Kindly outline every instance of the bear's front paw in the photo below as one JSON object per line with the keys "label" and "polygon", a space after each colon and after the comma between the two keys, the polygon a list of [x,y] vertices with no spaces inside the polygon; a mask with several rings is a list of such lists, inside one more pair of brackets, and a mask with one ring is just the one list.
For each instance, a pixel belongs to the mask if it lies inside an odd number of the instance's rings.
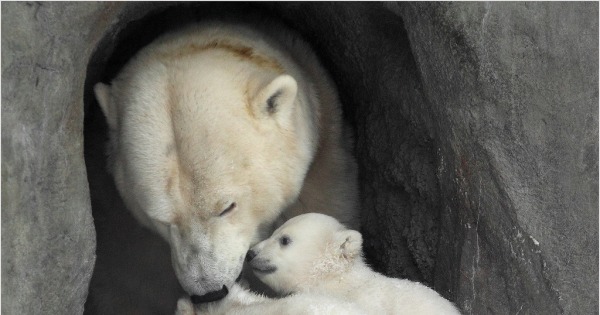
{"label": "bear's front paw", "polygon": [[185,298],[180,298],[177,303],[177,308],[175,314],[176,315],[195,315],[195,309],[193,304],[189,298],[183,297]]}

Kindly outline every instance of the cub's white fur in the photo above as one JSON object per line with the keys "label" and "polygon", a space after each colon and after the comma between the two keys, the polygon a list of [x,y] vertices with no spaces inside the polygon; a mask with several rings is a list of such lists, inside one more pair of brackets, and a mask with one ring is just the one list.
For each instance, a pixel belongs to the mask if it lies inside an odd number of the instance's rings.
{"label": "cub's white fur", "polygon": [[180,299],[177,306],[176,315],[283,315],[355,315],[366,314],[354,304],[350,302],[346,302],[332,297],[308,293],[303,293],[291,295],[280,299],[271,299],[251,292],[242,288],[235,283],[228,296],[221,301],[194,306],[189,299],[185,298]]}
{"label": "cub's white fur", "polygon": [[370,314],[460,314],[453,304],[442,297],[435,291],[417,282],[386,277],[370,269],[364,262],[362,256],[362,238],[359,232],[347,229],[335,219],[324,214],[310,213],[292,218],[275,231],[271,237],[253,247],[249,254],[250,264],[258,278],[281,294],[310,292],[313,294],[330,296],[355,303]]}
{"label": "cub's white fur", "polygon": [[354,162],[344,145],[348,141],[342,134],[341,110],[335,87],[306,44],[279,25],[242,25],[214,21],[197,25],[163,36],[139,52],[109,85],[98,83],[95,87],[96,98],[107,119],[110,135],[109,166],[119,191],[127,206],[141,223],[161,234],[171,245],[173,266],[184,289],[190,294],[201,295],[231,286],[241,271],[246,251],[254,243],[271,232],[270,226],[283,211],[287,218],[311,210],[329,214],[350,225],[356,225],[356,174]]}

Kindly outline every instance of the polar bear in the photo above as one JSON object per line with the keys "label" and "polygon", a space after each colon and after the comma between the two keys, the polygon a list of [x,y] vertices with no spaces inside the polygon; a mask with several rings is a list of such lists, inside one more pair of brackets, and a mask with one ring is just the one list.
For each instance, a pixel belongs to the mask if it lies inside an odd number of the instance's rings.
{"label": "polar bear", "polygon": [[96,98],[106,118],[109,130],[108,157],[109,170],[126,205],[139,222],[160,234],[170,244],[173,267],[182,287],[199,302],[216,300],[224,297],[241,271],[247,249],[272,231],[271,225],[283,213],[285,219],[312,209],[329,214],[350,225],[356,225],[357,176],[355,162],[348,150],[349,141],[342,125],[341,106],[334,85],[307,44],[283,27],[269,22],[249,24],[213,20],[193,25],[160,37],[137,53],[110,84],[97,83],[94,87]]}
{"label": "polar bear", "polygon": [[194,306],[189,298],[182,298],[178,301],[177,308],[175,315],[277,315],[285,314],[292,315],[365,315],[366,313],[355,304],[351,302],[343,301],[334,297],[320,295],[309,293],[303,293],[295,294],[279,299],[273,299],[260,295],[254,293],[242,287],[236,283],[232,287],[228,295],[222,300],[215,302],[202,304]]}
{"label": "polar bear", "polygon": [[307,213],[290,219],[275,231],[272,236],[253,247],[248,253],[247,260],[259,279],[279,293],[283,294],[309,292],[313,294],[327,295],[356,303],[370,314],[460,314],[453,304],[442,297],[435,291],[417,282],[386,277],[370,269],[365,263],[362,257],[362,237],[359,232],[347,229],[334,218],[323,214]]}

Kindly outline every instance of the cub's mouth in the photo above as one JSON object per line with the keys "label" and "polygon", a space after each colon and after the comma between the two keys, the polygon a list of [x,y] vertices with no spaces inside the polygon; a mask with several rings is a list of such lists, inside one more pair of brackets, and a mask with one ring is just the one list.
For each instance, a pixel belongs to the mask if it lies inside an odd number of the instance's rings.
{"label": "cub's mouth", "polygon": [[277,267],[273,265],[270,264],[269,261],[253,259],[250,263],[250,265],[252,269],[255,273],[263,274],[264,275],[273,273],[277,271]]}

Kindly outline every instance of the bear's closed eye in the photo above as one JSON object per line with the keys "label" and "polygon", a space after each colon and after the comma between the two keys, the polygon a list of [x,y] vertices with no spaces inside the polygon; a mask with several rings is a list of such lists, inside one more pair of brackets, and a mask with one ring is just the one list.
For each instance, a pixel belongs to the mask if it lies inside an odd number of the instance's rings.
{"label": "bear's closed eye", "polygon": [[221,217],[227,214],[236,208],[236,206],[237,206],[235,202],[232,203],[218,215],[221,216]]}

